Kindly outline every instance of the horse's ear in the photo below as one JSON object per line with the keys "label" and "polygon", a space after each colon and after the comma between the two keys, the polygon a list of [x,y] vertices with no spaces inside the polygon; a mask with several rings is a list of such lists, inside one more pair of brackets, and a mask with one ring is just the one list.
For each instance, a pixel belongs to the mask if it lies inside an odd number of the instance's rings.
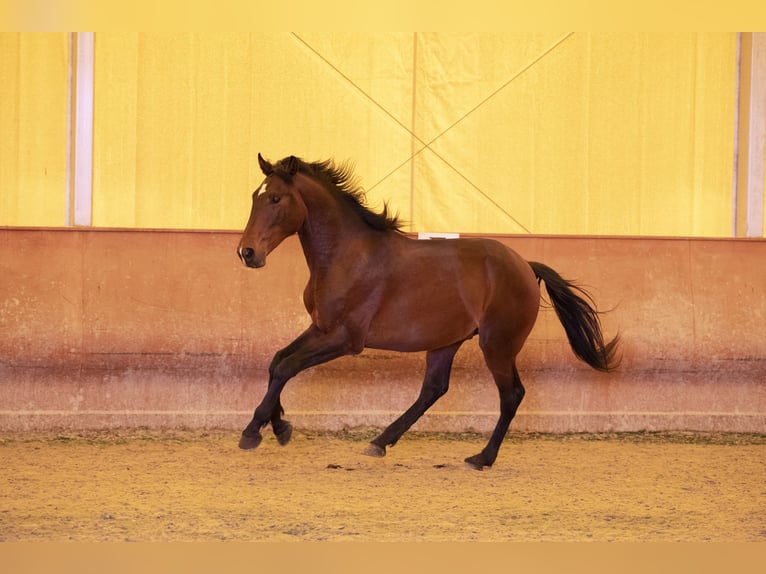
{"label": "horse's ear", "polygon": [[272,164],[265,160],[259,152],[258,155],[258,160],[260,168],[264,174],[264,175],[269,176],[273,174],[274,170]]}
{"label": "horse's ear", "polygon": [[299,159],[292,155],[287,159],[286,167],[288,174],[292,177],[297,172],[299,165]]}

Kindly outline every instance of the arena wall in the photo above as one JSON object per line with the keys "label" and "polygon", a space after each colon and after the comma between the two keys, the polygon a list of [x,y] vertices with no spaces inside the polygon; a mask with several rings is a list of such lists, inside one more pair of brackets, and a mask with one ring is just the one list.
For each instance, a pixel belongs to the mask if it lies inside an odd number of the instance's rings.
{"label": "arena wall", "polygon": [[[272,254],[263,270],[245,269],[235,256],[238,232],[0,228],[0,430],[128,428],[243,428],[265,389],[270,358],[309,324],[300,298],[308,273],[297,239],[291,237]],[[544,432],[675,430],[762,432],[766,431],[766,246],[765,240],[535,236],[493,236],[530,259],[541,261],[590,288],[601,310],[607,336],[622,335],[623,361],[617,373],[599,374],[575,360],[553,310],[544,308],[520,358],[520,372],[528,392],[511,429]],[[282,396],[287,418],[298,428],[325,430],[387,425],[416,398],[424,368],[424,355],[369,351],[305,371],[288,384]],[[498,409],[496,390],[475,341],[469,341],[457,355],[450,390],[415,427],[421,430],[488,431],[495,425]]]}

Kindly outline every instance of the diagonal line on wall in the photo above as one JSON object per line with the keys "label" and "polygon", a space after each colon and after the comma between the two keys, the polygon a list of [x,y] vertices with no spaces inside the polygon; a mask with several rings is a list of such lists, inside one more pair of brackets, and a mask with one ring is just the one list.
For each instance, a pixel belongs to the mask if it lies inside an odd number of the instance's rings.
{"label": "diagonal line on wall", "polygon": [[425,146],[412,153],[412,155],[404,161],[400,163],[382,178],[367,190],[372,190],[423,152],[427,150],[432,153],[470,186],[480,194],[495,207],[504,214],[526,233],[531,235],[532,231],[523,224],[499,204],[489,195],[485,192],[441,155],[430,147]]}
{"label": "diagonal line on wall", "polygon": [[383,105],[369,94],[352,79],[330,61],[304,39],[296,33],[291,33],[293,37],[297,40],[346,81],[350,85],[363,95],[367,100],[384,113],[420,143],[426,146],[426,143],[420,138],[405,124],[401,121]]}
{"label": "diagonal line on wall", "polygon": [[425,144],[428,147],[471,115],[507,88],[511,84],[551,53],[572,36],[575,32],[569,32],[525,65],[505,82],[480,102]]}
{"label": "diagonal line on wall", "polygon": [[531,234],[530,230],[472,181],[440,154],[431,148],[432,144],[491,100],[571,37],[575,32],[569,32],[525,65],[503,84],[445,129],[427,142],[422,139],[409,127],[401,121],[384,106],[368,93],[297,33],[292,32],[292,36],[360,93],[371,103],[385,114],[408,133],[413,139],[423,146],[416,151],[368,189],[372,190],[427,149],[458,175],[470,186],[527,233]]}

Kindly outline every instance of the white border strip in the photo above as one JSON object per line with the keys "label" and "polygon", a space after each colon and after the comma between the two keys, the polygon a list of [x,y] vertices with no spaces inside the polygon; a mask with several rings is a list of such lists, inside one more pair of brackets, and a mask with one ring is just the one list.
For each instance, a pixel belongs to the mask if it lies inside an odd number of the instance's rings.
{"label": "white border strip", "polygon": [[741,46],[739,74],[740,78],[738,147],[736,203],[735,208],[736,235],[746,237],[763,237],[764,205],[764,182],[766,175],[764,168],[764,157],[766,153],[766,33],[753,33],[740,34]]}
{"label": "white border strip", "polygon": [[73,91],[74,63],[74,37],[75,33],[68,33],[67,48],[68,59],[67,96],[67,122],[66,145],[66,164],[65,205],[65,226],[72,226],[72,174],[73,142],[72,138],[73,130]]}
{"label": "white border strip", "polygon": [[74,158],[74,226],[90,226],[92,222],[93,141],[94,64],[94,32],[81,32],[76,34],[76,74],[75,95]]}
{"label": "white border strip", "polygon": [[418,232],[418,240],[443,239],[457,239],[461,236],[459,233],[445,232]]}
{"label": "white border strip", "polygon": [[734,145],[731,197],[732,203],[731,226],[731,237],[737,237],[737,231],[738,217],[737,213],[738,207],[739,158],[739,154],[740,108],[741,91],[742,75],[742,32],[736,33],[736,69],[734,111]]}

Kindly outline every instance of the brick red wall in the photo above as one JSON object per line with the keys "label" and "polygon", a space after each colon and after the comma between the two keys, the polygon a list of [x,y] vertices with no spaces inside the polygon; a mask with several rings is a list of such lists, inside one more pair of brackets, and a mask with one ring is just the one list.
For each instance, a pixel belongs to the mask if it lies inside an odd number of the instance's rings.
{"label": "brick red wall", "polygon": [[[251,271],[240,264],[235,254],[238,232],[140,231],[0,228],[0,429],[122,427],[126,426],[242,428],[265,389],[269,358],[309,324],[300,298],[308,273],[296,238],[291,238],[272,253],[265,268]],[[688,239],[496,236],[530,260],[539,260],[590,287],[601,309],[614,309],[602,319],[608,336],[621,330],[625,358],[619,372],[604,376],[575,361],[553,310],[543,309],[519,361],[527,396],[511,428],[536,431],[705,430],[766,431],[766,241]],[[386,425],[415,399],[423,372],[423,354],[405,355],[375,350],[306,371],[288,384],[282,397],[287,416],[297,427],[323,429]],[[475,341],[467,342],[457,356],[450,390],[416,426],[423,430],[491,430],[497,417],[497,395]]]}

